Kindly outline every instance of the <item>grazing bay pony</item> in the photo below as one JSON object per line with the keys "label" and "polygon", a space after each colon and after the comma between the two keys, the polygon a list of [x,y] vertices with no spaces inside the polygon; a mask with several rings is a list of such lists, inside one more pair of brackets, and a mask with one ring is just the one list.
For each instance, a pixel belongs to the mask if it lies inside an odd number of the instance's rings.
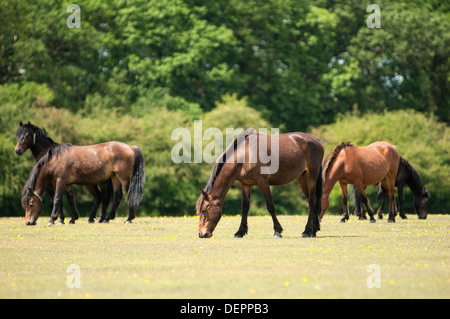
{"label": "grazing bay pony", "polygon": [[42,195],[48,188],[55,188],[54,203],[50,221],[54,221],[57,217],[57,210],[61,202],[62,192],[73,184],[86,185],[97,185],[111,178],[114,190],[114,202],[110,213],[106,218],[106,222],[115,217],[115,212],[122,198],[122,185],[127,192],[129,210],[128,223],[135,217],[135,209],[141,202],[145,183],[144,158],[141,150],[136,146],[132,146],[119,142],[112,141],[105,143],[87,146],[75,146],[68,144],[62,144],[48,150],[35,165],[25,186],[22,195],[22,204],[26,212],[26,225],[35,225],[37,219],[43,208]]}
{"label": "grazing bay pony", "polygon": [[[418,172],[407,160],[402,157],[401,156],[395,183],[398,193],[398,210],[402,219],[406,219],[405,211],[403,207],[403,190],[406,184],[410,189],[414,197],[414,209],[419,219],[426,219],[428,214],[427,205],[430,197],[430,193],[425,186]],[[382,215],[384,204],[387,198],[386,191],[381,184],[378,184],[377,189],[378,194],[376,200],[382,203],[377,212],[379,218],[382,219]],[[358,192],[355,188],[353,191],[354,197],[355,212],[360,218],[365,219],[365,214],[362,207]]]}
{"label": "grazing bay pony", "polygon": [[343,217],[340,222],[344,222],[349,219],[347,196],[347,184],[353,184],[357,189],[365,206],[369,213],[371,222],[375,222],[374,212],[370,205],[367,197],[364,191],[364,186],[381,183],[388,193],[390,201],[390,207],[389,222],[395,222],[396,211],[395,195],[394,190],[400,156],[395,146],[383,141],[379,141],[364,147],[358,147],[348,142],[342,142],[326,157],[323,167],[323,176],[324,182],[323,187],[321,219],[329,206],[329,194],[338,180],[342,192],[343,206]]}
{"label": "grazing bay pony", "polygon": [[[51,148],[57,147],[59,144],[53,141],[48,135],[46,131],[32,124],[28,120],[28,125],[21,122],[15,134],[18,140],[15,148],[15,152],[18,156],[22,156],[29,148],[36,162]],[[86,189],[94,196],[94,205],[89,215],[95,214],[101,202],[102,204],[102,210],[100,222],[102,222],[106,216],[106,209],[112,197],[112,184],[110,179],[100,184],[100,191],[96,185],[85,185]],[[74,198],[73,193],[69,186],[65,192],[72,211],[72,218],[70,221],[71,224],[75,223],[75,220],[79,218],[79,214],[77,210]],[[50,207],[53,207],[53,198],[54,193],[53,189],[48,189],[46,193],[47,193],[50,203]],[[61,204],[58,209],[58,213],[60,217],[60,224],[64,224],[64,220],[65,218]]]}
{"label": "grazing bay pony", "polygon": [[[275,207],[271,194],[270,185],[283,185],[295,180],[299,183],[302,190],[308,199],[308,222],[301,237],[315,237],[320,228],[319,214],[321,210],[320,205],[322,186],[321,164],[324,152],[324,148],[318,139],[310,135],[299,132],[270,136],[257,133],[253,130],[247,130],[236,138],[222,155],[217,159],[206,187],[202,190],[196,204],[196,210],[199,217],[198,235],[202,238],[208,238],[212,236],[213,232],[221,217],[224,200],[226,195],[235,180],[240,181],[242,193],[242,217],[240,227],[234,236],[241,239],[248,231],[247,218],[250,205],[251,188],[256,185],[261,190],[266,202],[267,208],[271,215],[274,226],[274,237],[280,237],[283,230],[276,216]],[[258,149],[262,145],[266,145],[268,154],[277,154],[278,166],[276,171],[267,173],[263,170],[274,162],[261,161]],[[275,144],[278,149],[273,149]]]}

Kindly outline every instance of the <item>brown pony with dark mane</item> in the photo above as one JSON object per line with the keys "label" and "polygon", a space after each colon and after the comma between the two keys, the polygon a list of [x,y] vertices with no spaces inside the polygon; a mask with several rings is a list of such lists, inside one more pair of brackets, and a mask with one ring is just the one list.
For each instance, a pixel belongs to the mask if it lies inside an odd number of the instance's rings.
{"label": "brown pony with dark mane", "polygon": [[73,184],[86,185],[97,185],[111,178],[114,189],[114,202],[110,213],[106,218],[106,222],[114,218],[116,210],[122,198],[122,185],[127,192],[129,211],[128,223],[135,217],[135,209],[141,202],[145,183],[144,158],[141,150],[136,146],[132,146],[119,142],[114,141],[105,143],[87,146],[74,146],[70,144],[61,144],[48,150],[46,154],[41,157],[33,169],[22,193],[22,204],[26,212],[26,225],[35,225],[37,219],[43,208],[42,194],[49,188],[55,188],[55,196],[50,220],[54,221],[57,217],[57,211],[60,204],[62,192]]}
{"label": "brown pony with dark mane", "polygon": [[[272,136],[257,133],[253,130],[248,130],[236,138],[223,154],[219,157],[214,165],[213,170],[205,189],[201,190],[201,194],[197,201],[196,208],[199,219],[198,235],[202,238],[210,238],[221,217],[224,200],[227,193],[235,180],[240,181],[242,193],[242,217],[239,229],[235,234],[236,239],[242,237],[247,233],[247,217],[250,205],[251,186],[257,185],[265,198],[267,208],[273,220],[274,228],[274,237],[281,237],[282,228],[276,216],[275,207],[271,196],[270,185],[283,185],[296,180],[308,199],[308,222],[301,237],[315,237],[320,228],[319,214],[321,210],[320,201],[322,190],[322,183],[321,164],[324,152],[323,146],[317,138],[304,133],[298,132]],[[263,169],[272,163],[264,163],[257,154],[256,145],[267,145],[267,152],[273,155],[278,151],[277,156],[278,164],[276,172],[266,173]],[[272,145],[272,141],[277,141],[277,151]]]}
{"label": "brown pony with dark mane", "polygon": [[[21,122],[15,134],[18,140],[15,148],[15,152],[18,156],[22,156],[29,148],[36,162],[47,153],[49,149],[60,145],[52,140],[48,135],[45,129],[42,129],[37,126],[32,124],[28,120],[28,124],[24,124]],[[85,185],[85,188],[94,196],[94,204],[89,215],[94,217],[101,202],[102,205],[101,212],[101,218],[99,222],[103,222],[106,216],[106,210],[112,197],[112,184],[110,179],[98,185],[100,189],[100,191],[96,185]],[[79,218],[79,214],[75,202],[72,190],[70,186],[67,186],[65,192],[72,211],[72,218],[69,223],[73,224]],[[65,218],[61,203],[57,211],[60,217],[60,224],[64,224]],[[53,208],[53,201],[54,189],[47,189],[47,193],[50,203],[50,207]],[[94,222],[93,218],[88,221],[90,222]]]}
{"label": "brown pony with dark mane", "polygon": [[338,180],[342,192],[343,206],[343,217],[340,222],[345,222],[349,218],[347,198],[347,184],[353,184],[359,192],[362,201],[366,207],[369,213],[371,222],[375,222],[374,213],[373,209],[370,207],[368,199],[364,191],[364,186],[376,184],[380,182],[388,194],[390,201],[390,207],[389,222],[395,222],[396,208],[394,188],[400,157],[396,147],[384,141],[379,141],[364,147],[358,147],[348,142],[341,142],[325,159],[323,167],[323,176],[324,182],[322,200],[322,211],[320,217],[322,218],[329,206],[328,196]]}

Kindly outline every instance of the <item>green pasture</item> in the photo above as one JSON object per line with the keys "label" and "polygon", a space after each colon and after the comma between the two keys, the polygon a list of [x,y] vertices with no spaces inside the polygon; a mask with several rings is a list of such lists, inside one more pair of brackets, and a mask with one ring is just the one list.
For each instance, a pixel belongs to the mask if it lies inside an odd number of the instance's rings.
{"label": "green pasture", "polygon": [[[47,217],[41,217],[35,227],[25,227],[23,218],[0,218],[0,298],[390,298],[450,298],[450,262],[449,241],[450,219],[448,215],[429,215],[427,220],[418,220],[416,216],[409,215],[409,219],[392,224],[380,219],[374,224],[351,217],[349,223],[341,224],[338,216],[325,216],[317,238],[305,239],[301,237],[307,216],[278,216],[285,231],[281,239],[272,238],[272,222],[269,216],[249,216],[249,233],[244,239],[234,239],[233,235],[239,225],[240,217],[223,217],[211,239],[198,239],[197,234],[198,217],[137,218],[133,224],[123,224],[124,218],[119,218],[108,224],[88,224],[85,217],[73,225],[60,225],[45,227]],[[67,281],[72,274],[66,270],[74,263],[79,267],[80,288],[68,288]],[[368,282],[372,283],[378,268],[380,288],[368,288]]]}

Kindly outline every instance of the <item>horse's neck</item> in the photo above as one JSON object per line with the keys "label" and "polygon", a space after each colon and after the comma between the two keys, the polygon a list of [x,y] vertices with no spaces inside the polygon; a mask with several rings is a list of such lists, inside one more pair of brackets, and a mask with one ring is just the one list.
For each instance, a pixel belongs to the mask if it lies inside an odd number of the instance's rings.
{"label": "horse's neck", "polygon": [[414,196],[415,197],[422,198],[423,196],[423,187],[424,189],[423,183],[420,183],[414,182],[412,178],[410,177],[408,178],[406,178],[405,182],[408,186]]}
{"label": "horse's neck", "polygon": [[30,149],[35,160],[37,161],[52,147],[59,145],[60,144],[56,143],[49,139],[45,137],[38,139],[35,144],[30,147]]}
{"label": "horse's neck", "polygon": [[213,199],[218,200],[223,204],[226,195],[231,187],[233,183],[236,179],[235,174],[235,165],[233,164],[229,165],[225,164],[215,181],[211,191],[211,195]]}
{"label": "horse's neck", "polygon": [[409,187],[414,197],[417,197],[422,198],[423,196],[423,190],[424,186],[422,181],[419,176],[419,175],[414,176],[414,173],[410,170],[403,168],[403,173],[401,177],[402,178],[404,179],[404,183]]}
{"label": "horse's neck", "polygon": [[45,166],[41,168],[41,170],[35,184],[34,189],[37,193],[41,195],[44,194],[48,187],[49,182],[49,177],[47,173],[46,172],[46,167],[44,167],[48,164],[45,164]]}

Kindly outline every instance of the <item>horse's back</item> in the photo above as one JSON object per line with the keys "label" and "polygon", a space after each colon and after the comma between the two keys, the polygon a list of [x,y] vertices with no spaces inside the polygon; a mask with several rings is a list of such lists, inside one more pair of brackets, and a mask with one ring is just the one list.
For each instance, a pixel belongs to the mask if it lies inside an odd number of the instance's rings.
{"label": "horse's back", "polygon": [[[270,157],[273,159],[278,160],[276,172],[267,175],[270,185],[282,185],[290,182],[298,178],[306,170],[310,169],[319,170],[322,162],[324,150],[320,141],[316,138],[308,134],[300,132],[294,132],[279,135],[275,135],[278,140],[278,154],[271,148],[273,136],[270,136],[258,133],[254,135],[258,140],[249,139],[248,143],[260,143],[258,139],[267,139],[267,146],[272,156],[277,156],[277,159]],[[268,163],[264,164],[259,161],[259,154],[245,158],[245,159],[258,158],[258,163],[246,163],[240,177],[244,180],[248,178],[255,180],[260,176],[260,170],[261,166],[268,166],[273,164],[272,160]],[[239,148],[241,152],[256,151],[256,147],[249,147],[248,146]],[[244,158],[243,153],[240,158]]]}
{"label": "horse's back", "polygon": [[372,147],[375,151],[379,153],[383,159],[387,162],[390,168],[396,172],[397,172],[398,167],[400,159],[400,156],[396,147],[393,145],[387,142],[383,141],[378,141],[373,143],[366,147]]}
{"label": "horse's back", "polygon": [[346,163],[346,171],[351,172],[355,172],[355,170],[360,170],[360,174],[363,178],[364,185],[370,185],[379,181],[380,177],[383,177],[390,173],[396,175],[399,161],[399,155],[395,146],[383,141],[378,141],[364,147],[358,147],[354,146],[345,148],[345,151],[342,155],[346,157],[344,162]]}

